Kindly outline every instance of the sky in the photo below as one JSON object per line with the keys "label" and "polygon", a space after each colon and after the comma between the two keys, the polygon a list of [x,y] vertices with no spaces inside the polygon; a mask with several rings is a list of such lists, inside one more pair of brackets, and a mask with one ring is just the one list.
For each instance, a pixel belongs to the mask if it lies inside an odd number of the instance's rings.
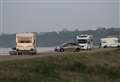
{"label": "sky", "polygon": [[[119,3],[120,5],[120,0],[0,0],[0,29],[0,34],[2,30],[3,31],[6,33],[26,32],[45,32],[56,31],[60,31],[64,29],[73,30],[77,30],[75,29],[82,30],[95,29],[103,27],[109,28],[114,27],[120,28],[120,22],[119,24],[120,14],[120,8]],[[4,28],[4,29],[1,28],[5,27]]]}

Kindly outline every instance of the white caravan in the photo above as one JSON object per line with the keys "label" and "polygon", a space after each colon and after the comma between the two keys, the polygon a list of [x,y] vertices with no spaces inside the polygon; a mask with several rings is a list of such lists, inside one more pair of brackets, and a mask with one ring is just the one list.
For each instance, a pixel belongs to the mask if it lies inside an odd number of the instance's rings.
{"label": "white caravan", "polygon": [[110,37],[106,38],[102,38],[101,41],[101,46],[102,48],[111,47],[119,47],[120,46],[119,39],[116,37]]}
{"label": "white caravan", "polygon": [[93,36],[91,35],[79,35],[75,38],[77,38],[77,41],[80,47],[80,48],[85,50],[88,49],[92,49],[93,47]]}
{"label": "white caravan", "polygon": [[36,33],[30,32],[24,32],[20,33],[16,33],[16,47],[12,49],[14,50],[9,52],[11,53],[9,54],[13,55],[14,54],[21,55],[25,53],[34,54],[36,54],[37,50],[37,38]]}

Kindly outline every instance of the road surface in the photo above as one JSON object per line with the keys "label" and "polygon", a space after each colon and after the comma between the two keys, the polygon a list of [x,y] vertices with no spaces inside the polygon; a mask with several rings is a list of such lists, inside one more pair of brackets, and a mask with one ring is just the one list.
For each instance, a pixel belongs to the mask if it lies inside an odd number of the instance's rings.
{"label": "road surface", "polygon": [[[41,48],[37,48],[37,52],[39,53],[50,52],[54,51],[54,47],[39,47]],[[0,55],[9,55],[9,51],[13,51],[12,50],[11,48],[0,48]]]}
{"label": "road surface", "polygon": [[0,48],[0,61],[6,61],[11,60],[24,59],[34,58],[48,56],[49,55],[53,55],[50,53],[53,53],[54,49],[54,47],[41,47],[37,49],[38,54],[36,55],[18,55],[20,56],[16,55],[11,55],[10,56],[9,51],[13,50],[10,48]]}
{"label": "road surface", "polygon": [[[42,57],[53,55],[63,55],[63,52],[62,53],[57,52],[59,53],[55,52],[54,51],[54,47],[41,47],[43,48],[38,48],[38,54],[36,55],[10,55],[8,54],[9,50],[12,50],[7,48],[1,49],[0,47],[0,61],[4,61],[13,60],[24,59],[28,59]],[[99,49],[87,50],[86,52],[86,50],[78,52],[75,53],[82,53],[87,52],[88,53],[100,51],[100,52],[105,51],[109,51],[117,48],[111,48],[101,49],[97,48]],[[71,53],[71,52],[64,52],[65,53]],[[73,53],[74,53],[73,51],[72,54]]]}

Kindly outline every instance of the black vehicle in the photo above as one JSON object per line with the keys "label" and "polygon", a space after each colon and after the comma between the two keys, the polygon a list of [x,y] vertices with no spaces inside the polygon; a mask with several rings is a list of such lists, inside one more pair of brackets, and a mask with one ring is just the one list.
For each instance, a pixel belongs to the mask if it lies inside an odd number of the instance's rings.
{"label": "black vehicle", "polygon": [[80,46],[78,44],[74,43],[65,43],[55,48],[54,51],[59,52],[69,51],[76,52],[80,51]]}

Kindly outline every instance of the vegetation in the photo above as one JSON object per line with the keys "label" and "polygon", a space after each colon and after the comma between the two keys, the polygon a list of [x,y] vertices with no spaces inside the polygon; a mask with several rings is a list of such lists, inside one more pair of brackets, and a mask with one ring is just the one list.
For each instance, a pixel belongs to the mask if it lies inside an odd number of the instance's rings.
{"label": "vegetation", "polygon": [[57,55],[45,57],[40,58],[28,59],[19,60],[5,61],[0,62],[0,82],[120,82],[120,50],[118,49],[112,49],[114,50],[104,51],[89,52],[73,53],[54,53]]}
{"label": "vegetation", "polygon": [[[100,29],[93,30],[79,31],[80,30],[71,31],[65,30],[58,32],[49,32],[39,33],[38,36],[38,42],[39,40],[38,45],[41,47],[50,46],[54,46],[59,45],[63,43],[68,41],[73,42],[77,41],[76,40],[76,36],[79,34],[90,34],[94,36],[94,41],[95,45],[99,45],[99,42],[100,38],[106,37],[109,36],[113,36],[120,37],[120,28],[108,28],[110,29],[102,28],[98,28]],[[11,35],[7,34],[4,34],[0,36],[0,47],[14,47],[15,45],[15,34],[9,34]]]}

